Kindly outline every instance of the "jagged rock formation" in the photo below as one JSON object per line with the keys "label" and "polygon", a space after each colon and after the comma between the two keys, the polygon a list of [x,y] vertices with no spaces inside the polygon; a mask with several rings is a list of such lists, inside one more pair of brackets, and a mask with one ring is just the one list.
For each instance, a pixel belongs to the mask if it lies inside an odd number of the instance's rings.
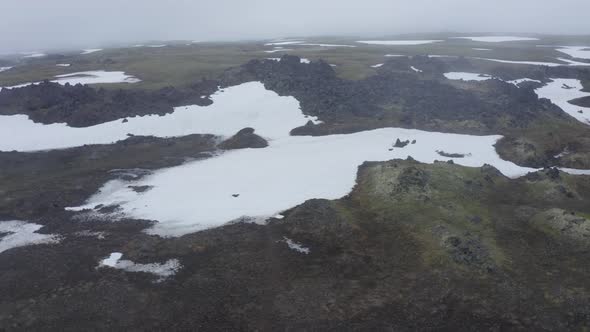
{"label": "jagged rock formation", "polygon": [[217,82],[204,80],[190,87],[181,89],[170,87],[154,91],[123,89],[113,90],[101,88],[97,89],[84,85],[62,85],[46,81],[40,84],[10,89],[1,89],[0,94],[0,115],[27,114],[33,121],[47,124],[64,122],[73,127],[85,127],[122,118],[154,114],[161,115],[173,112],[173,107],[192,104],[206,106],[212,102],[206,98],[201,98],[202,95],[209,95],[217,90]]}
{"label": "jagged rock formation", "polygon": [[252,128],[245,128],[237,132],[235,135],[219,144],[219,148],[226,150],[238,149],[251,148],[264,148],[268,146],[268,142],[263,138],[255,134],[255,130]]}

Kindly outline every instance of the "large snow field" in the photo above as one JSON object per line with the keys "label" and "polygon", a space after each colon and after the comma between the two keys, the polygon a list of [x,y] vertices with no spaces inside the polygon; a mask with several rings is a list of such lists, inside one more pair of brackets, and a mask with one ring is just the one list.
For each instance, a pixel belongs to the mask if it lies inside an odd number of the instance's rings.
{"label": "large snow field", "polygon": [[[109,205],[118,204],[122,210],[117,212],[134,218],[160,221],[148,232],[164,236],[175,236],[222,225],[245,216],[264,219],[313,198],[336,199],[346,195],[354,186],[358,166],[365,161],[383,161],[411,156],[418,161],[431,163],[435,160],[448,160],[452,159],[441,156],[437,151],[466,154],[464,158],[454,158],[455,163],[467,166],[481,166],[487,163],[495,166],[503,173],[510,176],[521,176],[534,169],[520,167],[510,162],[500,159],[493,146],[501,136],[477,136],[450,134],[395,128],[386,128],[350,134],[314,137],[308,136],[284,136],[270,142],[269,147],[262,149],[245,149],[228,152],[212,158],[158,171],[140,180],[131,182],[115,180],[109,182],[83,206],[71,209],[75,210],[92,209],[99,204]],[[392,148],[396,138],[417,142],[402,148]],[[137,194],[129,185],[152,186],[151,190]]]}
{"label": "large snow field", "polygon": [[586,46],[566,46],[556,49],[556,50],[562,53],[568,54],[570,56],[574,58],[585,59],[590,59],[590,47]]}
{"label": "large snow field", "polygon": [[[90,84],[113,83],[136,83],[141,81],[134,76],[128,75],[121,71],[107,71],[100,70],[96,71],[77,72],[55,76],[55,80],[50,81],[64,85],[68,83],[72,85],[79,84]],[[26,83],[7,87],[0,87],[0,89],[10,89],[23,87],[31,85],[39,84],[42,82],[34,82],[30,83]]]}
{"label": "large snow field", "polygon": [[444,73],[444,76],[448,79],[453,80],[474,81],[483,81],[491,79],[493,79],[493,77],[489,75],[485,74],[472,73],[466,72],[447,72],[449,73]]}
{"label": "large snow field", "polygon": [[101,51],[104,49],[84,49],[82,53],[80,54],[85,55]]}
{"label": "large snow field", "polygon": [[[502,80],[500,78],[496,77],[486,74],[473,73],[467,72],[448,72],[443,74],[446,78],[451,80],[474,81],[484,81],[494,79]],[[541,81],[533,79],[527,78],[517,79],[508,81],[507,82],[517,86],[524,82],[531,82],[542,83]]]}
{"label": "large snow field", "polygon": [[512,36],[474,36],[470,37],[452,37],[452,39],[468,39],[472,41],[480,42],[497,43],[502,42],[525,41],[532,41],[539,40],[539,38],[524,37]]}
{"label": "large snow field", "polygon": [[442,42],[442,40],[366,40],[362,41],[357,41],[357,43],[367,44],[372,45],[384,45],[397,46],[401,46],[420,45],[433,43]]}
{"label": "large snow field", "polygon": [[63,123],[46,125],[34,122],[25,115],[0,116],[0,151],[28,151],[56,149],[79,146],[87,144],[108,144],[127,138],[128,134],[165,137],[182,136],[198,133],[229,136],[246,127],[254,127],[258,134],[272,140],[287,135],[291,129],[304,125],[310,120],[316,121],[315,117],[305,117],[300,111],[298,101],[292,97],[280,97],[274,92],[265,89],[261,83],[253,82],[225,89],[212,95],[213,104],[205,107],[197,106],[176,107],[173,113],[164,116],[154,115],[128,118],[127,122],[116,120],[85,128],[70,127]]}
{"label": "large snow field", "polygon": [[569,101],[578,98],[590,96],[590,93],[584,92],[582,91],[583,87],[580,81],[576,79],[553,79],[550,83],[540,88],[535,90],[539,97],[549,99],[567,113],[578,120],[586,124],[590,124],[590,108],[582,107],[571,104]]}
{"label": "large snow field", "polygon": [[41,234],[36,232],[43,226],[37,224],[22,222],[24,221],[0,221],[0,233],[6,233],[8,234],[0,238],[0,253],[13,248],[38,244],[46,244],[57,243],[61,240],[59,236],[50,234]]}

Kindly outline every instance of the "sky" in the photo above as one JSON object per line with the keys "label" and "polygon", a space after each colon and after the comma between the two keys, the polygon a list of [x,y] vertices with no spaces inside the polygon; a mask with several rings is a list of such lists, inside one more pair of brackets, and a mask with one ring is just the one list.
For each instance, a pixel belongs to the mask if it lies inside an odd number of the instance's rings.
{"label": "sky", "polygon": [[590,34],[590,0],[365,0],[361,1],[343,0],[159,0],[0,0],[0,53],[31,51],[60,48],[87,48],[104,46],[110,43],[130,43],[151,40],[198,40],[203,41],[224,40],[259,39],[293,36],[341,35],[370,36],[376,37],[396,34],[438,32],[518,32],[564,34]]}

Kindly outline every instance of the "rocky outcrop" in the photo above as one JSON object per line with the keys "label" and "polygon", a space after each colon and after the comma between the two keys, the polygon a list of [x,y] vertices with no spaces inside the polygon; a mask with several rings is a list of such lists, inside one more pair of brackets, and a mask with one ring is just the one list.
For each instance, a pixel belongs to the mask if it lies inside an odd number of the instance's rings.
{"label": "rocky outcrop", "polygon": [[169,87],[154,91],[127,89],[114,90],[101,88],[97,89],[86,85],[62,85],[46,81],[40,84],[10,89],[1,89],[0,94],[0,115],[26,114],[35,122],[47,124],[64,122],[73,127],[85,127],[128,117],[150,115],[154,114],[161,115],[173,112],[173,107],[192,104],[204,106],[211,104],[211,100],[200,96],[209,95],[217,90],[217,82],[204,80],[189,87],[183,88]]}
{"label": "rocky outcrop", "polygon": [[236,133],[235,135],[219,144],[219,148],[226,150],[240,149],[249,148],[264,148],[268,146],[268,142],[263,138],[255,134],[255,130],[252,128],[245,128]]}

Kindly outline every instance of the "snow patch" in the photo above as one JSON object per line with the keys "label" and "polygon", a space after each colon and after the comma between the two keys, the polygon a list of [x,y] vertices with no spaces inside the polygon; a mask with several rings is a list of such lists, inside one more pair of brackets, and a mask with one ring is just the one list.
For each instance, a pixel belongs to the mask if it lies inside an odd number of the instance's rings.
{"label": "snow patch", "polygon": [[313,43],[303,43],[298,45],[306,46],[310,46],[329,47],[344,47],[353,48],[357,46],[352,45],[333,44],[331,44]]}
{"label": "snow patch", "polygon": [[98,52],[104,50],[102,49],[84,49],[82,53],[80,54],[84,55],[93,53]]}
{"label": "snow patch", "polygon": [[[358,165],[368,160],[381,161],[411,156],[421,162],[431,163],[435,160],[451,160],[438,154],[436,150],[451,151],[467,155],[456,162],[461,165],[477,167],[487,163],[493,165],[508,176],[521,176],[534,169],[520,167],[499,158],[493,146],[501,136],[475,136],[439,133],[397,128],[386,128],[350,134],[317,137],[307,136],[284,136],[271,141],[269,147],[262,149],[248,149],[231,151],[212,158],[158,171],[137,181],[126,181],[116,180],[108,185],[119,190],[105,190],[89,199],[84,205],[70,210],[92,209],[99,204],[107,205],[119,204],[121,212],[132,218],[160,221],[147,233],[165,236],[177,236],[222,225],[244,217],[267,218],[313,198],[326,199],[336,199],[348,194],[354,185]],[[418,141],[402,149],[388,150],[397,137]],[[151,185],[153,189],[140,195],[129,188],[129,185]],[[232,197],[232,193],[240,193],[239,200]]]}
{"label": "snow patch", "polygon": [[444,76],[448,79],[453,80],[474,81],[483,81],[491,79],[493,79],[493,77],[489,75],[476,73],[462,72],[447,72],[449,73],[444,73]]}
{"label": "snow patch", "polygon": [[521,78],[523,79],[518,79],[507,81],[507,82],[517,86],[519,86],[519,84],[526,82],[533,82],[542,84],[543,83],[539,80],[532,79],[528,78]]}
{"label": "snow patch", "polygon": [[268,54],[273,53],[289,51],[293,51],[293,49],[278,48],[274,48],[276,49],[264,51],[266,53],[270,53]]}
{"label": "snow patch", "polygon": [[490,51],[493,49],[481,48],[472,48],[473,50],[484,51]]}
{"label": "snow patch", "polygon": [[574,58],[585,59],[589,59],[590,61],[590,47],[586,46],[566,46],[556,49],[556,50],[560,52],[568,55]]}
{"label": "snow patch", "polygon": [[[81,84],[91,84],[114,83],[136,83],[141,81],[134,76],[128,75],[121,71],[101,71],[91,71],[71,73],[70,74],[56,75],[54,80],[50,81],[64,85],[68,83],[72,85]],[[6,87],[0,87],[0,89],[8,89],[19,88],[31,85],[36,85],[43,82],[34,82],[32,83],[27,83]]]}
{"label": "snow patch", "polygon": [[[49,234],[41,234],[36,232],[44,226],[41,225],[12,220],[14,221],[0,221],[0,253],[13,248],[31,245],[42,244],[52,244],[60,242],[61,238],[57,235]],[[7,235],[2,236],[3,233],[7,233]]]}
{"label": "snow patch", "polygon": [[266,43],[265,46],[272,46],[287,45],[291,45],[304,43],[304,41],[279,41],[281,42],[276,42]]}
{"label": "snow patch", "polygon": [[11,69],[14,67],[0,67],[0,72],[3,72]]}
{"label": "snow patch", "polygon": [[442,42],[444,40],[366,40],[362,41],[357,41],[357,43],[367,44],[372,45],[390,45],[399,46],[418,45],[429,44],[433,43]]}
{"label": "snow patch", "polygon": [[72,65],[70,64],[56,64],[56,66],[61,67],[68,67]]}
{"label": "snow patch", "polygon": [[412,66],[410,67],[414,72],[418,72],[419,73],[423,72],[422,70],[415,68],[417,67]]}
{"label": "snow patch", "polygon": [[[581,91],[583,87],[580,81],[576,79],[553,79],[551,82],[544,86],[535,90],[535,91],[540,98],[545,98],[550,99],[552,103],[560,107],[564,111],[579,121],[590,125],[590,108],[581,107],[569,103],[570,100],[590,96],[590,93]],[[582,113],[578,112],[582,109]],[[571,87],[569,88],[563,88],[565,87]]]}
{"label": "snow patch", "polygon": [[47,56],[47,54],[43,53],[31,53],[29,54],[24,56],[24,58],[39,58]]}
{"label": "snow patch", "polygon": [[383,66],[385,64],[381,63],[379,64],[371,65],[372,68],[378,68]]}
{"label": "snow patch", "polygon": [[305,247],[301,244],[294,241],[286,237],[283,237],[283,240],[287,245],[290,249],[306,255],[310,253],[310,249],[306,247]]}
{"label": "snow patch", "polygon": [[452,39],[467,39],[478,42],[482,42],[495,43],[503,42],[524,41],[530,41],[539,40],[539,38],[524,37],[512,36],[476,36],[472,37],[452,37]]}
{"label": "snow patch", "polygon": [[107,144],[126,139],[129,133],[134,135],[143,136],[173,137],[201,133],[206,133],[221,136],[229,136],[246,127],[254,127],[258,135],[272,140],[285,135],[293,128],[305,125],[308,120],[317,121],[315,117],[305,117],[300,111],[298,101],[292,97],[281,97],[274,92],[265,89],[261,82],[251,82],[227,88],[212,95],[213,104],[208,106],[192,106],[176,107],[173,113],[162,116],[154,115],[128,118],[128,122],[124,123],[120,120],[116,120],[89,127],[81,128],[70,127],[63,123],[51,124],[47,125],[33,122],[25,115],[16,115],[0,116],[0,151],[30,151],[56,149],[79,146],[87,144]]}
{"label": "snow patch", "polygon": [[98,267],[100,268],[105,267],[119,269],[128,272],[143,272],[152,274],[159,277],[157,281],[162,281],[176,274],[182,267],[178,259],[171,259],[163,263],[156,263],[142,264],[127,260],[121,260],[123,254],[119,252],[114,252],[100,262]]}

